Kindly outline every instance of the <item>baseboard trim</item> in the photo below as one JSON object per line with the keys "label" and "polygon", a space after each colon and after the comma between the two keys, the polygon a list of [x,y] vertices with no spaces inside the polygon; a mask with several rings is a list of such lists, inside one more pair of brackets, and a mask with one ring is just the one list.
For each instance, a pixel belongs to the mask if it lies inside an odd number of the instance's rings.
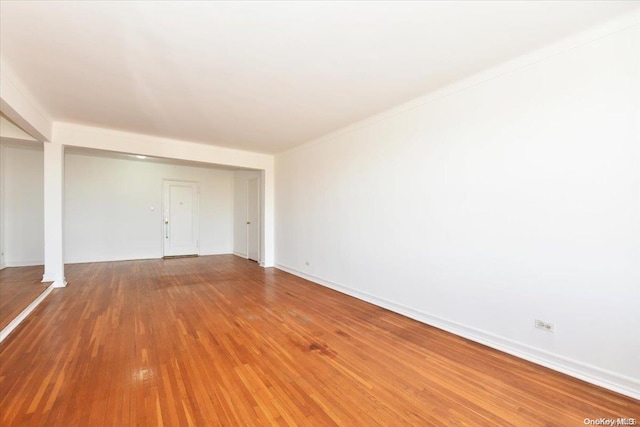
{"label": "baseboard trim", "polygon": [[62,288],[66,287],[67,283],[66,279],[64,278],[60,279],[62,280],[56,280],[50,285],[54,288]]}
{"label": "baseboard trim", "polygon": [[144,260],[161,259],[163,255],[159,254],[158,256],[143,256],[119,257],[105,257],[90,259],[65,259],[64,263],[65,265],[70,264],[100,263],[104,262],[108,262],[131,261]]}
{"label": "baseboard trim", "polygon": [[230,251],[216,251],[214,252],[200,252],[199,251],[198,256],[208,256],[225,255],[229,255],[233,253]]}
{"label": "baseboard trim", "polygon": [[248,259],[248,255],[244,253],[239,252],[235,252],[234,250],[233,255],[246,259]]}
{"label": "baseboard trim", "polygon": [[4,341],[17,326],[23,321],[24,321],[31,312],[50,294],[55,287],[53,283],[46,288],[43,292],[4,328],[0,332],[0,342]]}
{"label": "baseboard trim", "polygon": [[193,254],[177,256],[168,256],[166,257],[161,254],[154,256],[144,256],[120,257],[104,257],[92,259],[69,259],[65,260],[65,264],[73,264],[96,263],[109,262],[132,261],[149,260],[170,258],[183,257],[211,256],[214,255],[227,255],[231,252],[216,252],[212,253],[208,252],[205,253],[201,252],[197,254]]}
{"label": "baseboard trim", "polygon": [[4,266],[5,268],[16,267],[20,267],[39,266],[44,265],[44,261],[42,260],[25,260],[23,261],[18,261],[6,262]]}
{"label": "baseboard trim", "polygon": [[409,308],[399,304],[365,293],[352,289],[334,282],[328,281],[281,264],[276,264],[276,268],[323,286],[424,323],[473,341],[531,362],[636,399],[640,399],[640,381],[587,364],[490,333]]}
{"label": "baseboard trim", "polygon": [[184,258],[196,258],[200,256],[197,254],[189,254],[187,255],[175,255],[163,256],[162,259],[165,260],[175,259]]}

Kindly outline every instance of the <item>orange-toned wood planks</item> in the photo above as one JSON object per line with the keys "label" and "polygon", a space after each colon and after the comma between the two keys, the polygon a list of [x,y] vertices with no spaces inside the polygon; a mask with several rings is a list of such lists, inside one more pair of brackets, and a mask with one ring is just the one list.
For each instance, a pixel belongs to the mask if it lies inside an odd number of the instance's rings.
{"label": "orange-toned wood planks", "polygon": [[456,425],[579,426],[585,418],[612,418],[640,416],[640,402],[519,359],[311,283],[276,269],[261,269],[256,263],[229,255],[192,258],[67,265],[68,288],[56,289],[0,347],[0,426],[166,426],[330,425],[361,426]]}

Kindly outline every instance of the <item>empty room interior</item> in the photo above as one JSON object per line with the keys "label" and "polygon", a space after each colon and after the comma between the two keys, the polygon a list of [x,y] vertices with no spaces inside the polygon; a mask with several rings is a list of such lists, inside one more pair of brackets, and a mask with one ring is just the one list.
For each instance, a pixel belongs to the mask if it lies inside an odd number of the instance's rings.
{"label": "empty room interior", "polygon": [[640,413],[640,1],[213,2],[133,1],[0,1],[0,7],[0,424],[4,426],[212,426],[283,425],[400,426],[477,425],[532,426],[637,425]]}

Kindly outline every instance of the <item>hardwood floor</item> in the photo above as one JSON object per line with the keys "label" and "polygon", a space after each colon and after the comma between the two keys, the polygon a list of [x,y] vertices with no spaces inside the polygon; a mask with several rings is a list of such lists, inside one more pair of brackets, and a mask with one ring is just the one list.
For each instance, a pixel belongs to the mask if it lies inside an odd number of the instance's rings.
{"label": "hardwood floor", "polygon": [[267,425],[423,426],[454,425],[583,426],[585,418],[640,417],[640,402],[488,348],[327,289],[275,269],[262,269],[255,263],[232,256],[67,265],[68,288],[56,289],[0,347],[0,426],[148,426],[217,425],[234,426]]}
{"label": "hardwood floor", "polygon": [[34,266],[32,267],[13,267],[0,270],[0,331],[4,328],[19,314],[45,290],[48,285],[41,283],[44,270],[43,266]]}

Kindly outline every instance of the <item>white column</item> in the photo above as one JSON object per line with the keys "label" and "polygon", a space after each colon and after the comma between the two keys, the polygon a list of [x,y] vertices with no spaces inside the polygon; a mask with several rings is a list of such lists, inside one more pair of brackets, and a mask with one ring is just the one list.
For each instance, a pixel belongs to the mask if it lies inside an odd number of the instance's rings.
{"label": "white column", "polygon": [[262,174],[263,190],[263,223],[262,256],[262,263],[263,267],[273,267],[275,263],[275,254],[274,252],[275,246],[275,183],[274,168],[271,167],[264,170]]}
{"label": "white column", "polygon": [[64,272],[63,230],[64,218],[63,214],[64,170],[64,150],[61,144],[53,142],[44,142],[44,217],[45,269],[42,282],[53,282],[54,287],[66,287]]}

